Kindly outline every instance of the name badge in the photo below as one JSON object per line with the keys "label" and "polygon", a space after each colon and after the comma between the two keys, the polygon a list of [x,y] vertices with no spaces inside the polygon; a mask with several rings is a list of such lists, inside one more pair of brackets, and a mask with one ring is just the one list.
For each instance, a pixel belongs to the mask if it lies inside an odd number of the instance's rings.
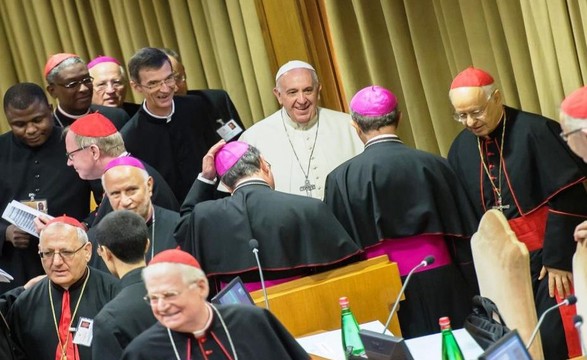
{"label": "name badge", "polygon": [[80,317],[75,335],[73,341],[74,344],[82,345],[87,347],[91,346],[93,335],[93,319],[86,318],[84,317]]}
{"label": "name badge", "polygon": [[28,200],[23,200],[19,202],[25,205],[42,212],[46,214],[47,214],[48,210],[48,203],[46,199],[32,199]]}
{"label": "name badge", "polygon": [[[230,140],[239,134],[243,131],[241,127],[233,120],[232,119],[220,127],[217,131],[217,132],[225,141],[229,141]],[[222,120],[217,120],[218,122],[222,124]]]}

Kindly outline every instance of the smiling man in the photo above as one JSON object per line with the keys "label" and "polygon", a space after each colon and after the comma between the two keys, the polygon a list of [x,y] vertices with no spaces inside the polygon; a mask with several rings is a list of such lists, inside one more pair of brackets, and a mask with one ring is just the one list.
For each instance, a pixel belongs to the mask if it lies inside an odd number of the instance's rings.
{"label": "smiling man", "polygon": [[[558,123],[545,117],[504,106],[502,92],[496,87],[493,77],[483,70],[471,67],[458,74],[450,86],[449,97],[454,109],[454,119],[465,127],[453,142],[448,155],[449,162],[462,182],[465,190],[479,218],[488,210],[493,208],[502,211],[519,240],[525,244],[530,252],[532,277],[537,311],[539,315],[572,292],[572,259],[576,246],[573,237],[574,228],[587,216],[587,195],[582,185],[586,172],[585,164],[571,153],[560,136],[561,129]],[[545,359],[564,359],[580,355],[580,350],[570,311],[561,310],[561,315],[553,313],[541,328]]]}
{"label": "smiling man", "polygon": [[[62,129],[54,126],[51,108],[41,87],[32,83],[19,83],[9,88],[4,96],[4,111],[11,130],[0,136],[0,168],[2,172],[0,179],[0,213],[11,200],[21,201],[38,209],[43,209],[50,215],[56,216],[66,213],[80,220],[88,215],[91,188],[88,182],[81,180],[75,171],[65,163],[65,146],[61,137]],[[0,283],[0,293],[25,283],[28,279],[43,273],[36,253],[38,239],[10,224],[4,220],[0,220],[0,267],[14,276],[15,280],[9,284]]]}
{"label": "smiling man", "polygon": [[82,335],[91,335],[91,322],[100,309],[115,296],[117,291],[117,280],[107,274],[91,269],[87,264],[91,256],[91,246],[81,224],[76,220],[67,216],[61,216],[50,221],[41,233],[38,248],[38,256],[47,276],[36,285],[19,296],[10,311],[8,320],[17,349],[17,358],[46,360],[65,359],[91,360],[91,338],[82,339]]}
{"label": "smiling man", "polygon": [[176,77],[169,59],[165,53],[155,48],[142,48],[132,57],[128,65],[132,88],[143,95],[145,99],[140,109],[125,126],[121,131],[126,147],[129,152],[157,169],[171,187],[178,201],[182,202],[201,169],[199,161],[206,153],[221,137],[204,124],[216,120],[210,118],[214,112],[210,105],[200,98],[188,96],[179,96],[174,98],[176,81]]}
{"label": "smiling man", "polygon": [[266,360],[273,359],[288,360],[300,360],[309,359],[308,355],[296,341],[269,311],[255,306],[233,305],[215,305],[206,301],[209,291],[207,279],[198,262],[193,256],[181,250],[174,249],[165,251],[155,256],[143,272],[143,277],[147,290],[145,299],[149,302],[154,315],[158,322],[133,340],[126,349],[121,359],[129,360],[150,359],[206,359],[210,360],[229,359],[251,359]]}
{"label": "smiling man", "polygon": [[128,82],[124,68],[118,60],[112,57],[106,56],[98,56],[88,63],[89,74],[93,79],[93,93],[92,104],[121,108],[126,111],[129,116],[133,116],[138,111],[139,105],[134,103],[125,102],[126,95],[128,88]]}
{"label": "smiling man", "polygon": [[48,85],[46,89],[49,94],[59,102],[54,112],[54,116],[56,125],[62,127],[68,126],[76,119],[91,112],[98,111],[110,119],[119,130],[128,120],[129,117],[124,110],[116,108],[98,105],[92,105],[93,87],[93,80],[84,61],[78,56],[74,54],[64,53],[59,53],[49,57],[44,69],[44,75]]}
{"label": "smiling man", "polygon": [[246,142],[258,148],[272,165],[272,170],[275,177],[275,190],[322,199],[324,192],[324,185],[326,177],[331,171],[343,162],[362,152],[363,145],[351,125],[351,117],[347,114],[323,108],[318,106],[321,87],[315,69],[309,64],[295,59],[285,64],[279,69],[275,78],[276,84],[273,92],[281,107],[278,111],[257,123],[243,133],[239,140]]}

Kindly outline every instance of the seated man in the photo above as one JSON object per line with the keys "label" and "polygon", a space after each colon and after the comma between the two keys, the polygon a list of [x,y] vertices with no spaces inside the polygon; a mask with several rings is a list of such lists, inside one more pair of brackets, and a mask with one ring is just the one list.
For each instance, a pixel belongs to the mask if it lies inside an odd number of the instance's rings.
{"label": "seated man", "polygon": [[46,63],[44,71],[44,75],[48,84],[47,91],[52,97],[58,99],[58,105],[53,113],[56,125],[63,127],[70,125],[76,119],[91,112],[99,111],[113,122],[115,126],[119,129],[130,119],[127,113],[120,109],[98,105],[92,105],[93,87],[93,80],[84,61],[78,56],[74,54],[60,53],[51,56]]}
{"label": "seated man", "polygon": [[[266,279],[283,281],[294,276],[298,277],[344,264],[361,251],[324,203],[320,200],[274,191],[274,183],[270,165],[255,147],[237,141],[226,144],[221,141],[210,149],[202,163],[202,177],[209,180],[215,179],[216,172],[233,196],[221,199],[202,202],[216,187],[197,179],[181,209],[182,217],[174,236],[182,248],[200,259],[210,278],[215,281],[213,290],[218,291],[222,282],[227,282],[237,274],[246,282],[258,281],[257,264],[249,246],[250,239],[258,239],[260,260]],[[261,286],[257,284],[246,284],[250,291]],[[210,191],[204,194],[203,186]]]}
{"label": "seated man", "polygon": [[98,253],[111,273],[121,280],[120,284],[121,292],[97,314],[94,320],[92,349],[93,359],[110,360],[118,360],[126,346],[138,335],[153,325],[156,321],[150,308],[143,298],[146,294],[145,286],[141,276],[142,269],[146,266],[145,253],[149,247],[148,230],[143,218],[129,210],[120,210],[108,214],[96,228],[95,234],[98,247]]}
{"label": "seated man", "polygon": [[148,293],[146,297],[158,322],[133,340],[125,350],[121,359],[125,360],[154,359],[232,359],[283,360],[292,359],[296,360],[309,359],[308,355],[273,315],[267,310],[254,306],[232,305],[214,305],[206,301],[209,291],[207,278],[196,259],[184,251],[175,249],[162,252],[155,256],[142,273]]}
{"label": "seated man", "polygon": [[126,111],[129,116],[133,116],[139,109],[140,105],[133,103],[125,102],[126,95],[127,91],[128,81],[123,67],[117,59],[107,56],[98,56],[88,63],[87,67],[90,75],[93,79],[93,90],[92,104],[121,108]]}
{"label": "seated man", "polygon": [[[401,115],[395,95],[388,90],[378,86],[370,86],[359,91],[352,99],[350,105],[354,128],[365,145],[364,152],[342,164],[329,174],[326,183],[325,201],[352,237],[358,241],[365,250],[368,258],[385,254],[398,264],[400,275],[404,277],[429,254],[435,257],[435,262],[415,274],[406,290],[406,300],[402,303],[398,313],[403,337],[408,338],[438,333],[438,319],[443,316],[449,316],[454,327],[462,327],[465,317],[471,313],[471,300],[477,286],[474,274],[469,238],[474,232],[477,223],[464,192],[458,186],[459,182],[446,160],[440,157],[405,146],[396,134]],[[468,285],[458,266],[465,266],[472,283]],[[459,259],[460,251],[464,254],[464,259]]]}
{"label": "seated man", "polygon": [[[87,329],[91,327],[94,316],[116,295],[118,282],[111,275],[98,271],[87,266],[91,256],[92,247],[80,222],[68,216],[61,216],[50,221],[40,234],[39,249],[40,260],[47,276],[36,285],[19,296],[10,310],[8,320],[17,350],[17,358],[41,360],[70,359],[91,360],[91,338],[87,338]],[[85,332],[84,340],[80,339]]]}

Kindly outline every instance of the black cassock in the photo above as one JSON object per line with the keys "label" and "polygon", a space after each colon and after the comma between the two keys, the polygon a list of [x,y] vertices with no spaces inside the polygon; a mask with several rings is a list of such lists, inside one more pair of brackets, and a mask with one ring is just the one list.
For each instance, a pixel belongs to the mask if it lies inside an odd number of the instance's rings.
{"label": "black cassock", "polygon": [[[65,145],[61,138],[62,128],[54,127],[50,136],[44,144],[38,147],[30,147],[20,141],[10,132],[0,135],[0,168],[2,172],[0,179],[0,213],[3,212],[8,203],[13,200],[19,201],[31,199],[29,194],[34,194],[35,200],[47,200],[48,213],[53,216],[59,216],[66,214],[79,220],[83,220],[89,212],[91,191],[90,183],[81,179],[72,167],[67,166],[67,160],[65,156]],[[38,238],[33,238],[27,249],[16,249],[6,239],[6,229],[10,223],[0,219],[0,267],[15,277],[13,283],[0,283],[0,293],[25,283],[31,278],[44,273],[38,254]]]}
{"label": "black cassock", "polygon": [[220,140],[220,136],[208,126],[209,122],[202,119],[212,117],[214,111],[204,99],[192,96],[175,96],[174,100],[175,110],[169,122],[167,118],[156,118],[148,114],[145,110],[144,105],[140,109],[121,130],[125,143],[126,149],[133,155],[157,169],[172,189],[178,201],[182,202],[201,169],[202,159],[210,147]]}
{"label": "black cassock", "polygon": [[[150,245],[146,255],[146,259],[147,263],[152,259],[152,254],[156,254],[164,250],[176,248],[178,246],[173,235],[176,226],[180,218],[177,212],[168,210],[158,206],[154,206],[155,218],[155,223],[152,218],[147,222],[148,234],[150,241]],[[89,265],[107,273],[109,272],[103,260],[97,253],[98,245],[95,238],[96,227],[92,227],[88,232],[88,237],[92,244],[92,256]]]}
{"label": "black cassock", "polygon": [[250,239],[257,239],[259,246],[259,255],[266,280],[282,279],[293,276],[306,275],[343,265],[347,260],[352,261],[361,251],[322,201],[272,190],[266,183],[260,180],[245,181],[238,186],[231,197],[198,203],[200,181],[198,180],[182,206],[182,217],[175,233],[175,237],[181,248],[195,256],[210,279],[227,282],[237,275],[241,276],[244,282],[258,282],[259,278],[257,265],[249,245]]}
{"label": "black cassock", "polygon": [[[129,115],[122,109],[111,107],[99,105],[91,104],[89,110],[90,113],[99,112],[110,120],[115,126],[119,130],[124,126],[129,119]],[[70,126],[76,119],[69,117],[63,113],[57,108],[53,114],[56,126],[65,127]]]}
{"label": "black cassock", "polygon": [[[14,303],[9,313],[8,320],[17,349],[17,359],[54,360],[58,343],[58,337],[49,296],[49,289],[51,289],[56,320],[58,325],[61,314],[62,299],[64,290],[45,278],[39,283],[22,293]],[[103,273],[94,269],[89,268],[89,278],[84,290],[77,312],[73,315],[77,303],[83,288],[83,284],[87,274],[70,287],[70,308],[72,316],[72,326],[77,328],[79,317],[93,319],[106,303],[113,299],[118,290],[118,280],[108,274]],[[91,359],[91,348],[81,345],[76,345],[76,353],[79,353],[81,360]]]}
{"label": "black cassock", "polygon": [[[500,163],[501,161],[502,204],[510,207],[502,210],[509,221],[542,214],[541,223],[524,227],[529,230],[525,233],[512,227],[521,242],[525,236],[543,239],[543,247],[531,250],[531,272],[538,316],[557,302],[548,296],[548,276],[538,282],[538,275],[543,265],[557,269],[572,271],[572,258],[576,245],[573,238],[574,228],[587,217],[587,195],[582,185],[587,168],[581,159],[576,157],[560,137],[561,128],[558,123],[545,117],[504,106],[505,127],[503,118],[498,126],[487,138],[479,139],[471,132],[464,130],[459,134],[451,146],[448,158],[473,205],[478,217],[482,216],[485,211],[495,206],[497,197],[481,161],[480,148],[488,171],[494,179],[494,185],[499,187]],[[542,340],[546,359],[568,358],[564,334],[560,331],[563,327],[559,314],[553,313],[541,328]],[[576,336],[571,317],[567,317],[569,332],[568,336]]]}
{"label": "black cassock", "polygon": [[[202,338],[196,339],[192,334],[170,331],[180,359],[207,359],[211,360],[226,359],[235,359],[228,337],[227,330],[232,340],[236,354],[239,359],[273,360],[298,360],[309,359],[309,356],[276,318],[267,310],[250,305],[214,305],[221,315],[227,328],[224,328],[216,312],[213,312],[213,320],[210,327]],[[167,329],[157,322],[156,324],[137,337],[126,349],[121,360],[177,359]],[[188,347],[191,353],[188,357]]]}
{"label": "black cassock", "polygon": [[94,319],[93,332],[92,349],[93,359],[108,360],[118,360],[122,354],[122,352],[132,340],[144,331],[157,322],[153,314],[150,305],[145,302],[143,298],[147,294],[141,275],[142,267],[131,271],[123,276],[120,282],[121,289],[117,296],[105,306]]}
{"label": "black cassock", "polygon": [[368,142],[364,152],[340,165],[327,176],[324,200],[347,231],[365,249],[378,245],[383,240],[392,241],[420,235],[443,235],[452,257],[452,264],[414,274],[406,292],[406,301],[402,302],[398,315],[400,320],[403,336],[409,338],[438,332],[438,317],[449,316],[454,327],[461,327],[466,316],[471,313],[471,299],[477,288],[472,261],[469,238],[475,231],[477,224],[469,201],[458,184],[458,180],[446,160],[435,155],[407,147],[394,134],[377,138]]}

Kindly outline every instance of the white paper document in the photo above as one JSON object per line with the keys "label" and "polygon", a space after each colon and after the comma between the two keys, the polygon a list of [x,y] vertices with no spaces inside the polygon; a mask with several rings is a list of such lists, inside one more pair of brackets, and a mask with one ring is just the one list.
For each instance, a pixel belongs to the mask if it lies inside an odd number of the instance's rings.
{"label": "white paper document", "polygon": [[43,216],[53,220],[53,217],[14,200],[12,200],[8,205],[2,214],[2,218],[13,224],[24,231],[34,236],[38,236],[36,229],[33,222],[35,218]]}

